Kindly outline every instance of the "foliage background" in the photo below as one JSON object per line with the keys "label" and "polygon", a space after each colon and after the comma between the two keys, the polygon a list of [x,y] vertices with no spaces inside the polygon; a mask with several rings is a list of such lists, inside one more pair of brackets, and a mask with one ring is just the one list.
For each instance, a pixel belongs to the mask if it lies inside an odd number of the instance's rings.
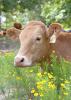
{"label": "foliage background", "polygon": [[54,22],[59,22],[66,28],[71,28],[71,21],[70,23],[71,17],[71,0],[0,0],[0,12],[1,12],[0,14],[6,17],[6,21],[3,25],[3,27],[8,27],[12,26],[13,23],[17,21],[22,23],[23,24],[24,24],[31,20],[40,20],[44,22],[47,26],[51,23]]}

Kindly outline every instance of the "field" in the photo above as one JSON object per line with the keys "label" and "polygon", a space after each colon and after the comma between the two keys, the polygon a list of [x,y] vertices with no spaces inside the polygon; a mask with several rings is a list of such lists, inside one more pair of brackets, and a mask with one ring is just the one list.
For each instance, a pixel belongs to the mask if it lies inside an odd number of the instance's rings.
{"label": "field", "polygon": [[4,53],[0,52],[0,100],[71,100],[71,63],[66,61],[62,59],[61,63],[59,65],[56,61],[56,57],[52,55],[52,65],[51,63],[52,68],[52,72],[49,73],[48,70],[48,64],[46,62],[42,62],[43,64],[44,72],[41,72],[40,67],[40,66],[38,63],[36,66],[24,68],[22,69],[23,68],[18,68],[13,65],[14,56],[15,56],[14,52],[8,52]]}
{"label": "field", "polygon": [[[1,36],[0,34],[0,100],[71,100],[71,62],[65,61],[63,58],[59,64],[57,61],[57,57],[53,54],[51,55],[51,59],[52,63],[49,67],[47,62],[42,62],[43,68],[43,70],[42,71],[40,67],[41,65],[39,64],[35,65],[35,66],[23,68],[19,68],[14,66],[14,60],[15,54],[18,50],[20,46],[20,41],[15,39],[11,40],[11,38],[10,37],[6,37],[8,32],[4,32],[4,33],[7,33],[3,35],[5,36]],[[19,23],[23,26],[22,27],[20,31],[23,29],[23,31],[25,27],[28,22],[38,20],[36,21],[41,21],[45,24],[48,29],[46,30],[49,30],[50,25],[53,23],[60,23],[58,24],[62,26],[61,31],[59,30],[60,28],[53,27],[48,34],[48,36],[51,31],[51,33],[48,39],[49,40],[51,40],[50,37],[54,32],[53,38],[56,34],[57,38],[59,34],[58,32],[62,32],[60,34],[66,30],[68,35],[68,31],[71,31],[71,0],[0,0],[0,31],[2,33],[1,31],[4,31],[10,28],[14,28],[15,23]],[[67,42],[60,39],[61,40],[60,43],[65,42],[66,46],[67,47],[68,47],[71,42],[71,40],[69,41],[67,37],[67,39],[70,43],[68,45]],[[70,49],[66,48],[68,53],[68,51],[71,50],[71,49],[69,46]],[[28,31],[25,33],[28,34]],[[40,32],[42,33],[41,29]],[[9,35],[12,36],[12,34]],[[64,48],[62,51],[63,52]],[[51,71],[48,70],[50,69]]]}

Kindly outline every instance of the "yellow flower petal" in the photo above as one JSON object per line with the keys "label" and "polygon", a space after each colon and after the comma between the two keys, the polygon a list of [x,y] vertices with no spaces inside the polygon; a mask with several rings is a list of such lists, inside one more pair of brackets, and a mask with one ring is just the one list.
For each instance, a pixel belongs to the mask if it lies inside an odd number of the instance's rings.
{"label": "yellow flower petal", "polygon": [[38,93],[34,93],[34,96],[38,96]]}
{"label": "yellow flower petal", "polygon": [[68,95],[68,93],[66,92],[64,92],[64,95]]}
{"label": "yellow flower petal", "polygon": [[34,93],[35,91],[35,89],[33,89],[32,88],[31,93]]}
{"label": "yellow flower petal", "polygon": [[22,79],[19,75],[18,77],[17,75],[16,80],[22,80]]}
{"label": "yellow flower petal", "polygon": [[67,83],[71,83],[67,80],[66,79],[64,83],[69,84]]}
{"label": "yellow flower petal", "polygon": [[37,76],[42,77],[42,74],[41,73],[37,73]]}
{"label": "yellow flower petal", "polygon": [[64,89],[65,85],[64,83],[63,83],[61,83],[61,87],[63,87]]}
{"label": "yellow flower petal", "polygon": [[48,72],[48,76],[50,79],[53,78],[53,75],[49,73]]}

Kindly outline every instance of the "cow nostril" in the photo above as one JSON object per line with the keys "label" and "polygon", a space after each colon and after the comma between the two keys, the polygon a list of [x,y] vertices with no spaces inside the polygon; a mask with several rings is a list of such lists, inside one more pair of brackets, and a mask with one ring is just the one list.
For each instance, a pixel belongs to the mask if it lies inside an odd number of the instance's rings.
{"label": "cow nostril", "polygon": [[24,58],[22,58],[20,62],[23,62],[24,60]]}

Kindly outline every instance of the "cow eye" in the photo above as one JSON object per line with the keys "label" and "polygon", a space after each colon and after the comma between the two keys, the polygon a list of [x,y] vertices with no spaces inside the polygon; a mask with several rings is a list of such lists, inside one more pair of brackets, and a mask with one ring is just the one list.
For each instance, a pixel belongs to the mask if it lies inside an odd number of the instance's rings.
{"label": "cow eye", "polygon": [[36,40],[36,41],[40,41],[41,39],[41,37],[37,37]]}

